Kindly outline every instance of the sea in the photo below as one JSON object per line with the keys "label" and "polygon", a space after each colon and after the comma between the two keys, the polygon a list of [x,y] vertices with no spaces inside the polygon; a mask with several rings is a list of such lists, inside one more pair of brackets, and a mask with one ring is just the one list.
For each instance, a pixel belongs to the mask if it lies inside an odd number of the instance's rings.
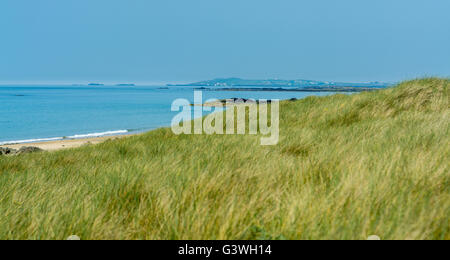
{"label": "sea", "polygon": [[[171,111],[171,106],[173,101],[180,98],[186,99],[194,103],[194,91],[199,91],[195,87],[177,86],[90,86],[42,85],[36,86],[26,85],[2,85],[0,89],[0,145],[27,143],[117,135],[137,133],[170,126],[173,117],[179,112]],[[203,101],[210,99],[240,98],[267,99],[278,99],[282,100],[294,98],[300,99],[309,96],[320,96],[334,94],[325,92],[294,92],[272,91],[230,91],[202,90]]]}

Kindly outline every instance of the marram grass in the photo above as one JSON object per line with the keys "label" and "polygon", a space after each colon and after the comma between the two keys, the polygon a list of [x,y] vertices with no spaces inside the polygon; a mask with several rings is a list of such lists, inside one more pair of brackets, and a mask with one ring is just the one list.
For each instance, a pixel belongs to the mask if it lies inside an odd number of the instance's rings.
{"label": "marram grass", "polygon": [[242,135],[173,135],[170,129],[160,129],[142,135],[74,149],[16,156],[0,156],[0,239],[64,239],[74,234],[84,239],[365,239],[370,235],[376,235],[384,239],[450,239],[450,200],[449,145],[450,137],[449,80],[431,78],[406,82],[387,90],[350,95],[335,95],[327,97],[311,97],[294,102],[281,103],[280,141],[277,146],[259,146],[260,136]]}

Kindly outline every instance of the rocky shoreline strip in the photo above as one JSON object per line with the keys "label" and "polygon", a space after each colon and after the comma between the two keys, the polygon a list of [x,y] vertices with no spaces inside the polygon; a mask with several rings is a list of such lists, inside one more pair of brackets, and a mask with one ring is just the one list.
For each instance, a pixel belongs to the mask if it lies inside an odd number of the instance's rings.
{"label": "rocky shoreline strip", "polygon": [[16,149],[5,147],[0,147],[0,156],[3,155],[17,155],[22,154],[39,152],[43,151],[43,150],[37,147],[29,146],[24,146],[19,149],[16,150]]}
{"label": "rocky shoreline strip", "polygon": [[286,88],[278,87],[274,88],[266,87],[236,87],[218,88],[200,87],[195,88],[195,90],[212,91],[254,91],[277,92],[338,92],[352,92],[356,93],[359,92],[372,91],[376,91],[384,88],[378,87],[319,87],[297,88]]}
{"label": "rocky shoreline strip", "polygon": [[[223,106],[227,106],[227,104],[233,105],[246,104],[259,104],[260,102],[259,100],[242,98],[231,98],[227,99],[221,99],[214,102],[209,102],[202,104],[190,104],[190,106],[201,106],[208,107]],[[286,100],[287,101],[293,102],[299,100],[296,98],[293,98]],[[270,99],[266,100],[266,104],[271,104],[273,100]]]}

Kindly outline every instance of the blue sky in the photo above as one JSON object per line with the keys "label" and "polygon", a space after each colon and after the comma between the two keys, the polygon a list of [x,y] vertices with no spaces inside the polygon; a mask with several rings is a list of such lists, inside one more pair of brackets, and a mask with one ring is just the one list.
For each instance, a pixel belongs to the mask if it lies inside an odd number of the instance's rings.
{"label": "blue sky", "polygon": [[307,79],[347,81],[394,81],[423,76],[450,76],[450,0],[379,0],[375,1],[357,0],[317,0],[313,1],[287,0],[59,0],[1,0],[0,8],[0,82],[137,82],[184,82],[221,77]]}

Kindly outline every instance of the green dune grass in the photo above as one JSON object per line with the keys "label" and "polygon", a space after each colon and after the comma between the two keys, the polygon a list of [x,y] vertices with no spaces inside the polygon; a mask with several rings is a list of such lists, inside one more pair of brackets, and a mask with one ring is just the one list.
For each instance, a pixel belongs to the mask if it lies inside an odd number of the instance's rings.
{"label": "green dune grass", "polygon": [[449,79],[430,78],[406,82],[390,89],[351,95],[340,94],[326,97],[311,97],[293,102],[282,102],[280,109],[280,143],[276,146],[259,146],[260,136],[246,135],[173,135],[170,129],[161,129],[141,135],[75,149],[15,156],[0,156],[0,239],[64,239],[71,235],[77,235],[84,239],[365,239],[370,235],[377,235],[384,239],[450,239],[450,201],[449,144],[450,138]]}

